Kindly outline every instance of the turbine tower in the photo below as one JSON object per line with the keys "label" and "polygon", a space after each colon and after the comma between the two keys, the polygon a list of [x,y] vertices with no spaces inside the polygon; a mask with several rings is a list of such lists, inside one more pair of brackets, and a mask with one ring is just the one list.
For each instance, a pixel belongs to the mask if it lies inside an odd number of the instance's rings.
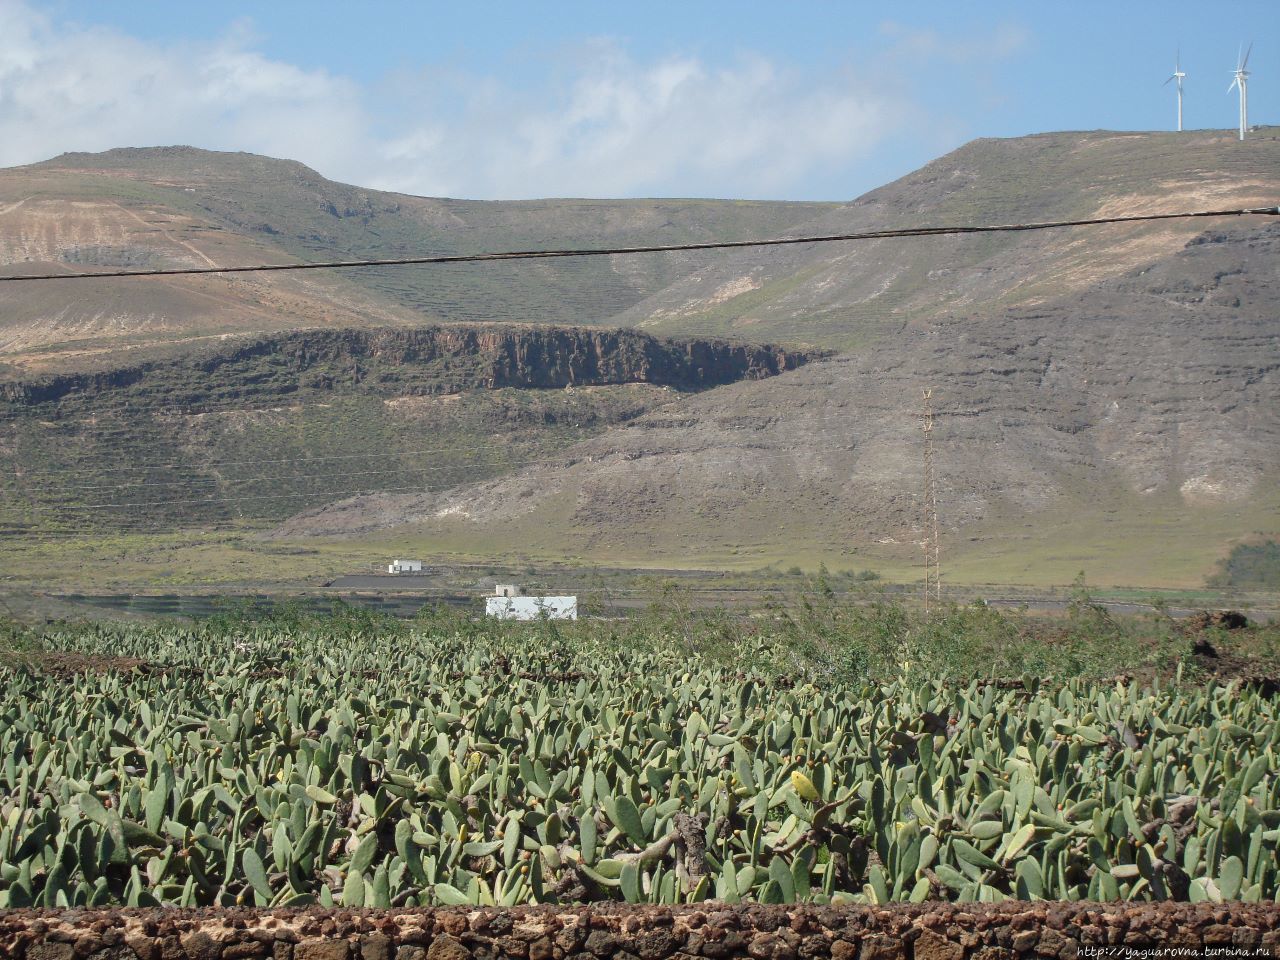
{"label": "turbine tower", "polygon": [[1246,137],[1247,125],[1247,79],[1249,74],[1246,68],[1252,44],[1243,52],[1243,56],[1238,59],[1238,64],[1234,71],[1234,78],[1227,91],[1238,88],[1239,92],[1240,115],[1239,126],[1239,138],[1242,142]]}
{"label": "turbine tower", "polygon": [[1175,72],[1162,84],[1167,86],[1169,82],[1176,81],[1177,103],[1177,129],[1180,133],[1183,129],[1183,79],[1187,74],[1180,69],[1180,51],[1178,52],[1175,59]]}

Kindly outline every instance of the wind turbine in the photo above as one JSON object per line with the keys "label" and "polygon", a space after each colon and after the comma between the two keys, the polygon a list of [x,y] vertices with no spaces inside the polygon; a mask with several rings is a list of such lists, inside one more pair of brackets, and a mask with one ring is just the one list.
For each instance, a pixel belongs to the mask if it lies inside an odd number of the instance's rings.
{"label": "wind turbine", "polygon": [[1246,68],[1252,46],[1252,42],[1249,47],[1238,60],[1238,64],[1234,71],[1234,78],[1227,91],[1238,88],[1240,108],[1239,137],[1241,141],[1245,140],[1247,127],[1247,78],[1249,74]]}
{"label": "wind turbine", "polygon": [[1177,101],[1177,129],[1180,133],[1183,129],[1183,79],[1187,74],[1180,69],[1180,51],[1178,51],[1175,60],[1175,72],[1165,81],[1163,85],[1167,85],[1170,81],[1176,81]]}

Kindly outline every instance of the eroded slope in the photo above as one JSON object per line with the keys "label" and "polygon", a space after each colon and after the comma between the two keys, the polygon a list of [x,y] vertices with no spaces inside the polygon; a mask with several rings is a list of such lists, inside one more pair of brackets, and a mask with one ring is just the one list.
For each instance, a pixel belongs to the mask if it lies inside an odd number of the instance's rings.
{"label": "eroded slope", "polygon": [[[833,205],[691,200],[477,202],[413,197],[336,184],[297,162],[175,147],[114,150],[99,154],[68,154],[43,163],[0,172],[0,269],[23,273],[117,267],[170,267],[394,257],[536,247],[685,242],[773,235]],[[608,260],[377,269],[350,273],[237,275],[156,280],[86,281],[12,285],[0,329],[0,361],[44,368],[80,368],[123,346],[147,346],[233,332],[257,333],[297,327],[438,320],[600,323],[693,269],[707,257],[674,255]]]}
{"label": "eroded slope", "polygon": [[[577,543],[604,554],[677,556],[689,551],[788,548],[836,555],[881,547],[906,557],[920,537],[921,391],[932,387],[937,411],[939,506],[945,535],[952,544],[999,530],[1005,540],[1039,549],[1060,523],[1125,538],[1128,524],[1146,525],[1158,540],[1161,521],[1213,509],[1233,517],[1217,543],[1268,520],[1280,454],[1280,340],[1275,306],[1280,298],[1280,223],[1228,223],[1198,235],[1167,260],[1033,307],[948,317],[906,328],[893,339],[759,384],[738,384],[691,398],[569,449],[561,462],[531,466],[513,477],[430,496],[379,496],[349,501],[297,517],[281,530],[281,535],[333,535],[416,529],[423,537],[491,543],[494,530],[554,549]],[[1088,551],[1066,562],[1090,563]]]}
{"label": "eroded slope", "polygon": [[[653,330],[796,338],[839,348],[854,348],[897,333],[904,325],[951,313],[971,313],[1047,303],[1164,260],[1204,228],[1198,221],[1166,221],[1148,225],[1115,225],[1090,230],[921,239],[905,244],[890,240],[731,252],[623,313],[618,320]],[[1229,130],[1180,134],[1089,132],[1052,133],[1004,140],[976,140],[905,177],[796,228],[794,235],[834,234],[905,226],[1014,223],[1272,205],[1280,198],[1280,140],[1272,129],[1242,143]]]}
{"label": "eroded slope", "polygon": [[471,324],[289,332],[204,346],[183,356],[88,372],[54,374],[0,382],[0,522],[15,526],[9,533],[106,528],[153,529],[286,517],[305,505],[367,490],[430,490],[500,474],[677,398],[737,380],[765,378],[806,363],[814,354],[770,345],[653,338],[638,331]]}

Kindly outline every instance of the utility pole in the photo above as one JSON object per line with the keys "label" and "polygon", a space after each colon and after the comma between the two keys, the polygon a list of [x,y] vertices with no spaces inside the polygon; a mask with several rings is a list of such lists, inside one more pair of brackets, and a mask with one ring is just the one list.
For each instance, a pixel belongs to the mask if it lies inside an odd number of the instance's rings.
{"label": "utility pole", "polygon": [[941,582],[935,473],[933,447],[933,422],[932,389],[924,389],[923,394],[923,405],[922,420],[924,447],[923,453],[924,483],[923,503],[924,507],[924,537],[922,544],[924,555],[924,605],[925,615],[929,613],[931,601],[938,606],[941,602]]}

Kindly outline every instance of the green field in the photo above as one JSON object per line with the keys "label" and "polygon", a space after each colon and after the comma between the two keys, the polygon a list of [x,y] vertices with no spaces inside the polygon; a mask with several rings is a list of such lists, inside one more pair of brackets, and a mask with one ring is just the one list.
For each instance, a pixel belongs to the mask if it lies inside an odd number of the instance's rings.
{"label": "green field", "polygon": [[689,613],[675,592],[634,621],[505,625],[437,612],[408,625],[345,608],[323,617],[283,608],[265,620],[228,615],[195,625],[52,625],[35,631],[9,624],[0,642],[0,905],[482,904],[736,900],[882,903],[894,900],[1108,899],[1275,900],[1280,893],[1279,697],[1257,678],[1280,655],[1280,629],[1210,630],[1219,658],[1193,657],[1190,638],[1167,618],[1114,620],[1083,595],[1053,624],[979,608],[951,608],[928,619],[873,595],[857,606],[837,602],[820,589],[746,617]]}

